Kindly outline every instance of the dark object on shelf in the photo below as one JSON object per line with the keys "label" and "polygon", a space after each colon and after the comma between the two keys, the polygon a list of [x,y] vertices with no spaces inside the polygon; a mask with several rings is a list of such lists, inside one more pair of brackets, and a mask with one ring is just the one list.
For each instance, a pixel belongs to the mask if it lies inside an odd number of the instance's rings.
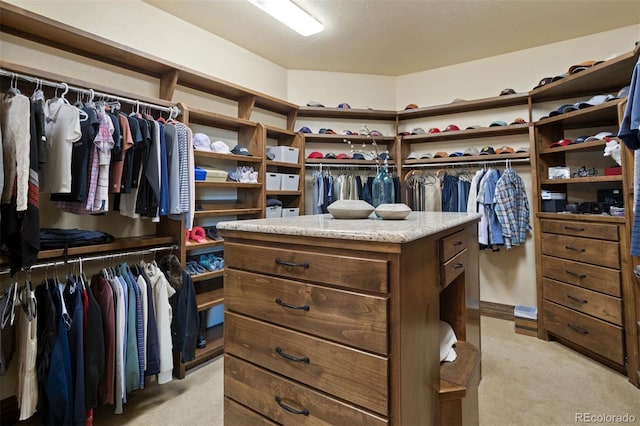
{"label": "dark object on shelf", "polygon": [[542,200],[542,212],[559,212],[564,211],[567,204],[566,200],[562,199],[563,200],[555,199],[549,200]]}
{"label": "dark object on shelf", "polygon": [[205,337],[204,334],[200,333],[198,336],[197,342],[196,344],[196,348],[201,349],[206,347],[207,342]]}
{"label": "dark object on shelf", "polygon": [[620,189],[597,189],[597,201],[602,203],[606,203],[610,205],[621,206],[624,204],[622,192]]}
{"label": "dark object on shelf", "polygon": [[590,168],[583,166],[573,173],[573,177],[591,177],[596,176],[598,175],[598,171],[597,169],[592,167]]}
{"label": "dark object on shelf", "polygon": [[622,167],[620,166],[612,166],[614,167],[609,167],[605,168],[604,172],[605,176],[611,176],[618,175],[622,175]]}
{"label": "dark object on shelf", "polygon": [[75,247],[91,245],[106,244],[111,243],[115,241],[115,237],[107,233],[99,231],[93,231],[77,229],[44,228],[40,230],[40,250],[58,249],[71,247]]}

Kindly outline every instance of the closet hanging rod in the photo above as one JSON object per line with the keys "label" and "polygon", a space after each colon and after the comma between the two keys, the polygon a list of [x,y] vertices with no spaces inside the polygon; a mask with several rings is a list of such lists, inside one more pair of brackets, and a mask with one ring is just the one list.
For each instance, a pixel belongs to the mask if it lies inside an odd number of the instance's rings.
{"label": "closet hanging rod", "polygon": [[503,159],[493,160],[477,161],[455,162],[441,162],[435,163],[413,164],[409,164],[401,166],[404,168],[434,168],[446,166],[467,166],[492,164],[501,163],[529,163],[531,159],[527,158],[517,158],[515,159]]}
{"label": "closet hanging rod", "polygon": [[[159,247],[153,247],[141,250],[127,251],[105,254],[101,256],[97,256],[85,257],[79,256],[63,260],[51,262],[35,264],[29,269],[18,272],[29,272],[35,269],[48,268],[76,263],[102,260],[121,257],[133,256],[149,254],[167,250],[177,250],[179,246],[175,245]],[[0,270],[0,275],[6,274],[10,273],[10,269]]]}
{"label": "closet hanging rod", "polygon": [[144,106],[154,109],[170,113],[170,117],[175,118],[183,112],[176,106],[166,107],[138,100],[101,92],[94,91],[93,89],[87,89],[75,86],[71,86],[63,82],[60,83],[23,74],[5,70],[0,68],[0,75],[14,78],[18,78],[31,83],[45,85],[59,89],[71,90],[88,95],[91,95],[127,103],[137,107]]}

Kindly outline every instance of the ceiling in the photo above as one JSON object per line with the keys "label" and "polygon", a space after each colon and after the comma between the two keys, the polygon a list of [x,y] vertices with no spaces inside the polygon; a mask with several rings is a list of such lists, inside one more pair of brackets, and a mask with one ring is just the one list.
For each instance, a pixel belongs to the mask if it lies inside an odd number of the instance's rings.
{"label": "ceiling", "polygon": [[[397,76],[502,54],[640,23],[640,1],[636,0],[293,0],[325,25],[321,33],[308,37],[302,37],[244,0],[143,0],[146,2],[288,69],[326,71]],[[636,40],[630,40],[630,50]]]}

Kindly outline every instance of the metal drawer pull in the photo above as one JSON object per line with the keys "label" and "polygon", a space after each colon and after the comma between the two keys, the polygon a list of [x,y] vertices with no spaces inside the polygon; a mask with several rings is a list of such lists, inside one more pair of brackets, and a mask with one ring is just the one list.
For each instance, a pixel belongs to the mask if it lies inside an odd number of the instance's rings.
{"label": "metal drawer pull", "polygon": [[587,300],[581,299],[577,297],[573,296],[569,294],[567,294],[567,298],[578,303],[585,304],[589,303],[588,302]]}
{"label": "metal drawer pull", "polygon": [[462,245],[463,243],[463,241],[458,241],[460,240],[453,242],[454,247],[455,246]]}
{"label": "metal drawer pull", "polygon": [[567,323],[567,325],[575,331],[581,334],[585,335],[589,334],[589,331],[571,323]]}
{"label": "metal drawer pull", "polygon": [[455,265],[454,263],[454,269],[457,269],[464,268],[464,264],[460,263],[456,263]]}
{"label": "metal drawer pull", "polygon": [[275,350],[277,354],[286,359],[297,362],[303,362],[309,364],[310,360],[307,356],[301,357],[296,357],[292,355],[286,353],[282,351],[281,347],[276,347]]}
{"label": "metal drawer pull", "polygon": [[579,278],[585,278],[588,276],[585,274],[581,274],[568,270],[564,271],[568,274],[572,275]]}
{"label": "metal drawer pull", "polygon": [[309,415],[309,410],[306,409],[298,410],[283,403],[281,398],[279,396],[275,396],[275,400],[278,404],[281,407],[287,411],[294,414],[299,414],[307,416]]}
{"label": "metal drawer pull", "polygon": [[305,262],[306,263],[297,263],[280,260],[279,258],[275,258],[275,263],[278,265],[294,267],[301,267],[305,269],[309,269],[309,263]]}
{"label": "metal drawer pull", "polygon": [[585,230],[584,228],[581,228],[573,226],[566,225],[563,227],[567,230],[570,230],[577,231],[581,232]]}
{"label": "metal drawer pull", "polygon": [[310,308],[309,305],[301,305],[303,306],[294,305],[287,303],[283,302],[280,298],[276,298],[274,302],[281,306],[286,308],[300,310],[309,311]]}
{"label": "metal drawer pull", "polygon": [[579,252],[583,253],[587,250],[584,248],[578,248],[570,246],[565,246],[565,249]]}

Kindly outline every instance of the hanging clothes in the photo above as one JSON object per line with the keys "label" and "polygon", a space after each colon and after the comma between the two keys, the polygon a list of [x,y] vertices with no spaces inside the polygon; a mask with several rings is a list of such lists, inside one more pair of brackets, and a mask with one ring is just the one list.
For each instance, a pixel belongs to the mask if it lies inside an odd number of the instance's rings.
{"label": "hanging clothes", "polygon": [[38,383],[36,371],[37,345],[37,305],[34,292],[30,282],[29,282],[19,290],[20,294],[19,298],[21,306],[18,307],[16,314],[16,348],[18,364],[18,380],[17,393],[18,405],[20,409],[19,420],[25,420],[31,417],[36,411],[38,400]]}
{"label": "hanging clothes", "polygon": [[495,189],[495,208],[496,216],[500,224],[505,247],[508,251],[513,246],[518,246],[525,243],[527,231],[531,229],[529,222],[530,212],[524,182],[520,176],[511,168],[507,168],[497,182]]}

